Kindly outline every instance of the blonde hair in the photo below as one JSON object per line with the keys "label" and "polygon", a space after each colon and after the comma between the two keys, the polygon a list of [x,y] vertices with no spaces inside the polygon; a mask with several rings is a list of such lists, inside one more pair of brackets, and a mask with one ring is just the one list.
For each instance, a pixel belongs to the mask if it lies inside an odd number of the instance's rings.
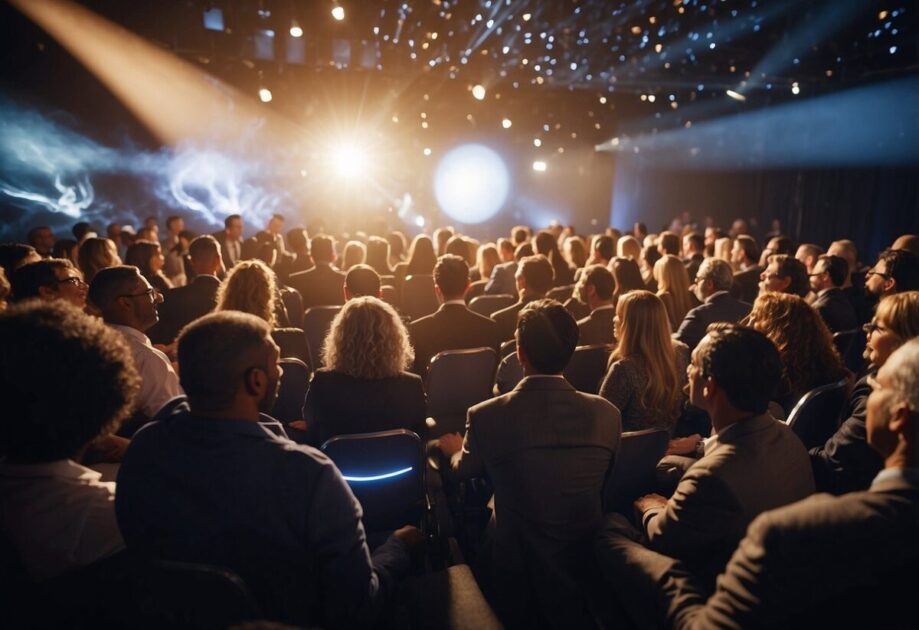
{"label": "blonde hair", "polygon": [[715,242],[714,257],[726,261],[733,268],[732,256],[733,244],[733,240],[729,237],[720,237]]}
{"label": "blonde hair", "polygon": [[346,271],[358,264],[364,264],[366,257],[366,246],[361,242],[352,240],[347,242],[342,252],[340,267],[342,271]]}
{"label": "blonde hair", "polygon": [[888,328],[904,342],[919,335],[919,291],[907,291],[884,297],[878,304],[875,315],[875,319]]}
{"label": "blonde hair", "polygon": [[654,266],[654,277],[658,284],[658,295],[667,294],[672,305],[672,313],[669,313],[674,327],[680,323],[692,307],[689,290],[689,277],[684,263],[676,255],[668,254],[657,261]]}
{"label": "blonde hair", "polygon": [[392,306],[374,297],[367,296],[349,300],[334,318],[322,349],[324,365],[330,369],[356,378],[377,379],[398,375],[412,363],[414,355],[405,326]]}
{"label": "blonde hair", "polygon": [[648,374],[647,389],[641,393],[642,404],[647,410],[659,411],[665,415],[674,413],[680,398],[680,383],[675,352],[672,344],[670,323],[664,304],[657,296],[647,290],[634,290],[620,297],[617,307],[616,333],[619,341],[610,358],[610,366],[617,361],[629,358],[639,361]]}
{"label": "blonde hair", "polygon": [[478,247],[476,259],[476,267],[478,268],[482,280],[488,280],[491,276],[494,267],[501,262],[497,247],[493,243],[488,243]]}
{"label": "blonde hair", "polygon": [[638,261],[641,256],[641,245],[636,238],[629,236],[624,236],[617,242],[617,257],[631,258],[633,260]]}
{"label": "blonde hair", "polygon": [[276,323],[275,315],[277,287],[274,274],[266,264],[259,260],[249,260],[240,262],[232,268],[218,290],[216,311],[234,310],[252,314],[266,321],[268,325],[274,327]]}
{"label": "blonde hair", "polygon": [[107,238],[92,237],[83,241],[79,246],[77,255],[78,265],[83,274],[86,283],[91,283],[94,277],[100,270],[122,264],[114,242]]}

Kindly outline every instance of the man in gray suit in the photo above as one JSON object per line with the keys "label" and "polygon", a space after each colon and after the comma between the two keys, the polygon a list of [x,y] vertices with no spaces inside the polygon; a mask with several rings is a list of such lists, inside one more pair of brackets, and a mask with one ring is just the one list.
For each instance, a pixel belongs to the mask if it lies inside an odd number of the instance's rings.
{"label": "man in gray suit", "polygon": [[782,367],[776,347],[761,332],[729,324],[714,327],[696,349],[688,371],[691,404],[707,411],[712,420],[713,436],[703,445],[704,455],[689,468],[669,500],[659,495],[649,495],[635,500],[635,508],[641,524],[641,535],[620,515],[611,515],[607,523],[610,533],[643,540],[649,548],[685,562],[706,584],[712,585],[752,520],[762,512],[800,500],[814,492],[813,475],[806,449],[790,428],[767,413],[768,405],[780,382]]}
{"label": "man in gray suit", "polygon": [[686,344],[691,350],[696,347],[704,336],[709,325],[718,322],[737,322],[751,311],[751,304],[736,299],[729,294],[733,281],[733,273],[729,264],[721,259],[707,258],[700,266],[694,287],[696,296],[702,304],[687,313],[678,331],[674,334],[674,338]]}
{"label": "man in gray suit", "polygon": [[[853,492],[836,498],[822,493],[788,506],[764,513],[754,520],[721,577],[711,598],[685,565],[620,537],[602,536],[599,545],[604,567],[615,584],[630,584],[634,596],[631,603],[636,610],[643,610],[647,621],[674,628],[841,627],[910,627],[916,624],[915,595],[919,587],[919,535],[919,384],[919,339],[913,339],[894,352],[878,373],[868,404],[868,441],[885,459],[885,469],[878,474],[868,492]],[[650,620],[646,616],[658,614],[661,618]]]}
{"label": "man in gray suit", "polygon": [[495,595],[498,608],[508,625],[526,627],[534,614],[564,622],[565,614],[558,605],[577,593],[550,592],[565,582],[566,570],[580,562],[602,517],[601,491],[620,439],[621,421],[619,410],[598,396],[578,392],[561,375],[578,341],[578,327],[572,316],[555,300],[538,300],[525,306],[519,315],[516,334],[518,357],[526,375],[513,391],[469,409],[464,439],[457,434],[440,437],[439,447],[451,460],[453,472],[462,479],[487,474],[494,486],[496,524],[493,553]]}

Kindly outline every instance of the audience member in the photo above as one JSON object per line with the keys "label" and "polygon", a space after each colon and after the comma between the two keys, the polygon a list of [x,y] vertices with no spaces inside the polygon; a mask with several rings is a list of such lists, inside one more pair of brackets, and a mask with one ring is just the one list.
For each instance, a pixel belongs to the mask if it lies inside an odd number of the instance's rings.
{"label": "audience member", "polygon": [[697,232],[689,232],[683,236],[683,261],[685,265],[689,279],[690,284],[694,283],[699,268],[705,257],[704,255],[705,241],[703,235]]}
{"label": "audience member", "polygon": [[277,252],[280,254],[286,253],[286,249],[283,236],[283,231],[285,220],[283,215],[275,213],[269,219],[264,230],[274,245]]}
{"label": "audience member", "polygon": [[565,239],[562,251],[564,258],[572,270],[578,270],[583,268],[587,264],[588,254],[586,244],[582,238],[575,236],[570,236]]}
{"label": "audience member", "polygon": [[578,345],[582,346],[614,343],[614,331],[613,322],[615,315],[615,306],[613,301],[615,288],[615,281],[612,274],[604,265],[597,264],[586,267],[581,275],[574,292],[590,310],[589,315],[577,321],[579,334]]}
{"label": "audience member", "polygon": [[629,292],[635,290],[645,290],[645,284],[642,278],[641,273],[637,259],[626,257],[617,256],[609,263],[609,268],[614,278],[615,285],[613,302],[616,303],[623,296]]}
{"label": "audience member", "polygon": [[848,263],[840,256],[820,255],[811,268],[810,277],[811,288],[816,295],[812,305],[825,322],[831,333],[855,330],[858,325],[854,309],[841,288],[848,275]]}
{"label": "audience member", "polygon": [[734,242],[731,254],[731,261],[735,270],[731,293],[736,298],[745,302],[752,303],[757,297],[759,290],[759,283],[763,268],[757,264],[759,257],[759,249],[755,240],[750,235],[740,235]]}
{"label": "audience member", "polygon": [[517,295],[516,280],[516,276],[521,259],[534,255],[531,243],[527,241],[518,245],[514,251],[514,256],[512,261],[504,262],[495,266],[492,271],[492,274],[483,292],[488,295]]}
{"label": "audience member", "polygon": [[795,258],[805,265],[808,275],[812,273],[818,258],[825,253],[822,248],[815,244],[809,244],[805,243],[800,245],[796,251]]}
{"label": "audience member", "polygon": [[696,298],[702,303],[688,312],[674,337],[688,346],[690,350],[694,349],[704,336],[709,325],[718,322],[737,322],[749,313],[751,306],[732,297],[729,293],[733,280],[733,273],[729,264],[721,259],[709,258],[704,261],[700,267],[694,287]]}
{"label": "audience member", "polygon": [[668,255],[679,257],[681,252],[680,236],[674,232],[668,231],[664,231],[659,235],[658,240],[657,250],[661,257]]}
{"label": "audience member", "polygon": [[593,238],[590,256],[585,264],[587,266],[598,264],[606,267],[616,254],[617,243],[611,236],[605,235],[597,235]]}
{"label": "audience member", "polygon": [[141,273],[156,290],[163,294],[173,287],[171,280],[163,273],[164,265],[166,260],[160,244],[154,241],[138,240],[126,249],[125,264],[139,268]]}
{"label": "audience member", "polygon": [[653,293],[656,293],[658,289],[656,280],[653,271],[655,265],[662,257],[657,245],[651,244],[644,247],[639,261],[640,267],[640,271],[643,283],[643,289],[647,289]]}
{"label": "audience member", "polygon": [[50,258],[27,264],[18,268],[13,274],[11,280],[12,300],[18,302],[34,298],[40,298],[44,300],[64,300],[80,310],[85,309],[88,285],[83,281],[82,275],[69,260]]}
{"label": "audience member", "polygon": [[810,293],[810,285],[806,269],[803,263],[787,254],[769,256],[767,265],[760,275],[759,295],[765,292],[775,292],[791,294],[804,298]]}
{"label": "audience member", "polygon": [[572,284],[574,280],[574,272],[559,250],[558,243],[555,236],[548,230],[542,230],[533,237],[533,248],[536,255],[541,255],[545,256],[551,265],[553,270],[553,287],[566,286]]}
{"label": "audience member", "polygon": [[305,228],[298,226],[287,231],[287,241],[290,248],[290,253],[294,257],[285,259],[281,273],[282,279],[285,283],[291,274],[312,268],[314,264],[309,251],[309,239],[307,231]]}
{"label": "audience member", "polygon": [[55,238],[49,226],[37,226],[29,230],[26,241],[30,244],[42,258],[49,258],[52,254],[55,242]]}
{"label": "audience member", "polygon": [[242,253],[243,239],[243,221],[240,215],[236,214],[231,214],[224,219],[224,229],[213,234],[221,248],[221,257],[228,269],[234,266],[243,259]]}
{"label": "audience member", "polygon": [[877,263],[866,273],[865,286],[866,291],[877,300],[892,294],[904,291],[919,290],[919,257],[906,250],[887,249],[880,254]]}
{"label": "audience member", "polygon": [[85,239],[97,236],[93,226],[86,222],[78,222],[72,226],[71,232],[78,243],[82,243]]}
{"label": "audience member", "polygon": [[309,270],[295,273],[290,275],[288,284],[299,292],[305,309],[317,306],[335,306],[344,304],[343,289],[345,274],[336,269],[332,264],[335,259],[335,248],[334,241],[331,237],[320,234],[312,238],[310,249],[315,266]]}
{"label": "audience member", "polygon": [[404,261],[406,249],[407,249],[405,235],[399,231],[392,231],[387,234],[386,238],[390,245],[390,257],[389,262],[390,268],[395,269],[396,265]]}
{"label": "audience member", "polygon": [[70,260],[74,265],[78,265],[77,254],[78,243],[74,240],[70,239],[58,239],[55,243],[52,253],[52,258],[60,258]]}
{"label": "audience member", "polygon": [[493,268],[501,262],[501,258],[497,247],[490,243],[478,247],[476,257],[476,264],[474,269],[470,271],[470,281],[487,281],[491,276]]}
{"label": "audience member", "polygon": [[844,258],[848,264],[849,274],[842,286],[843,291],[855,310],[859,324],[864,324],[871,318],[872,308],[868,301],[863,274],[859,273],[858,253],[855,244],[850,240],[840,240],[832,242],[826,253],[830,255],[836,255]]}
{"label": "audience member", "polygon": [[638,262],[641,257],[641,244],[634,236],[625,236],[617,242],[617,251],[616,256],[622,258],[627,258]]}
{"label": "audience member", "polygon": [[492,319],[497,323],[501,341],[513,338],[516,327],[518,314],[527,303],[544,298],[553,285],[554,272],[551,263],[544,255],[534,255],[523,258],[520,262],[515,277],[518,295],[518,301],[514,304],[492,314]]}
{"label": "audience member", "polygon": [[366,256],[365,263],[376,271],[379,275],[384,276],[392,275],[392,269],[389,264],[389,244],[387,240],[383,238],[375,236],[368,237],[366,245]]}
{"label": "audience member", "polygon": [[5,243],[0,245],[0,265],[9,278],[18,267],[41,260],[41,257],[33,246],[16,243]]}
{"label": "audience member", "polygon": [[794,244],[790,238],[780,235],[769,238],[766,246],[761,253],[759,264],[760,267],[764,268],[768,265],[768,260],[773,256],[779,255],[788,256],[793,258],[796,250]]}
{"label": "audience member", "polygon": [[278,290],[274,274],[266,264],[259,260],[247,260],[241,262],[230,270],[217,292],[217,311],[227,311],[232,310],[252,314],[262,319],[272,328],[278,325]]}
{"label": "audience member", "polygon": [[898,237],[891,246],[891,249],[896,250],[904,250],[908,251],[914,255],[919,256],[919,235],[909,234],[905,234]]}
{"label": "audience member", "polygon": [[670,324],[671,331],[676,332],[688,312],[697,305],[691,292],[689,276],[686,266],[678,257],[668,254],[660,259],[655,265],[654,273],[658,288],[657,295],[664,304]]}
{"label": "audience member", "polygon": [[367,296],[381,298],[382,296],[380,275],[371,267],[367,265],[361,264],[352,267],[345,276],[344,291],[344,300],[347,301],[355,298]]}
{"label": "audience member", "polygon": [[[180,246],[180,233],[185,231],[185,223],[183,218],[179,216],[169,216],[166,220],[166,237],[159,243],[163,260],[161,267],[161,273],[170,283],[177,282],[180,276],[184,276],[184,266],[182,252]],[[159,286],[152,281],[144,267],[136,262],[131,262],[126,252],[125,257],[126,264],[137,266],[154,287],[163,292],[172,286]],[[183,283],[178,282],[178,287]]]}
{"label": "audience member", "polygon": [[91,284],[96,274],[103,269],[121,265],[122,261],[113,242],[106,238],[90,237],[80,243],[77,254],[78,264],[86,282]]}
{"label": "audience member", "polygon": [[435,251],[433,242],[430,237],[423,235],[418,235],[413,240],[410,247],[408,259],[405,263],[398,265],[394,271],[398,288],[402,288],[400,283],[408,276],[413,275],[431,275],[437,260],[437,255]]}
{"label": "audience member", "polygon": [[435,244],[435,256],[438,258],[446,253],[446,247],[448,242],[454,235],[454,230],[450,227],[443,227],[435,230],[433,236],[433,244]]}

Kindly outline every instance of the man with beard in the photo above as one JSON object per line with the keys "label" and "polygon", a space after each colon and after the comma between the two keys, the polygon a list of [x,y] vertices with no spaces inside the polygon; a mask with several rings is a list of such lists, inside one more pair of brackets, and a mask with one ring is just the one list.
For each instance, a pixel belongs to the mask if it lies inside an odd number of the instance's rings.
{"label": "man with beard", "polygon": [[280,425],[265,413],[275,402],[282,373],[277,345],[271,339],[269,326],[257,317],[236,311],[209,314],[187,326],[178,339],[179,374],[189,400],[176,406],[168,416],[143,428],[134,438],[120,470],[115,511],[128,549],[156,558],[219,565],[236,571],[253,591],[267,619],[327,627],[369,626],[409,565],[409,548],[420,542],[420,534],[415,527],[402,527],[370,555],[361,521],[362,510],[336,467],[319,451],[289,441]]}

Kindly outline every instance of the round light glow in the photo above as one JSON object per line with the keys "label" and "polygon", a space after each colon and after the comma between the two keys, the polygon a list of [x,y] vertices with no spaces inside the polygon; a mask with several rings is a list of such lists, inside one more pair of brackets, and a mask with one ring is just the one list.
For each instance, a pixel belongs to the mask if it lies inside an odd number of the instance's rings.
{"label": "round light glow", "polygon": [[541,160],[537,160],[532,163],[532,169],[537,172],[544,172],[547,170],[547,166],[546,162]]}
{"label": "round light glow", "polygon": [[512,121],[508,118],[504,118],[501,123],[503,128],[505,129],[509,129],[512,125]]}
{"label": "round light glow", "polygon": [[302,37],[303,33],[302,28],[298,25],[295,24],[290,27],[289,32],[292,37],[297,38]]}
{"label": "round light glow", "polygon": [[345,11],[343,7],[339,6],[336,6],[332,9],[331,13],[334,19],[340,21],[344,20],[345,16]]}
{"label": "round light glow", "polygon": [[493,217],[503,206],[508,196],[510,185],[508,171],[503,161],[495,151],[481,144],[470,144],[460,146],[448,152],[438,164],[434,177],[434,186],[435,196],[439,205],[450,217],[459,222],[467,224],[481,223]]}
{"label": "round light glow", "polygon": [[472,94],[475,99],[481,101],[486,97],[486,89],[482,84],[478,84],[472,87]]}
{"label": "round light glow", "polygon": [[265,88],[260,88],[258,94],[259,98],[263,103],[267,103],[271,101],[273,97],[272,93],[269,89]]}
{"label": "round light glow", "polygon": [[343,179],[352,179],[364,175],[367,170],[367,156],[360,148],[353,144],[342,144],[334,149],[332,153],[332,169],[334,174]]}

